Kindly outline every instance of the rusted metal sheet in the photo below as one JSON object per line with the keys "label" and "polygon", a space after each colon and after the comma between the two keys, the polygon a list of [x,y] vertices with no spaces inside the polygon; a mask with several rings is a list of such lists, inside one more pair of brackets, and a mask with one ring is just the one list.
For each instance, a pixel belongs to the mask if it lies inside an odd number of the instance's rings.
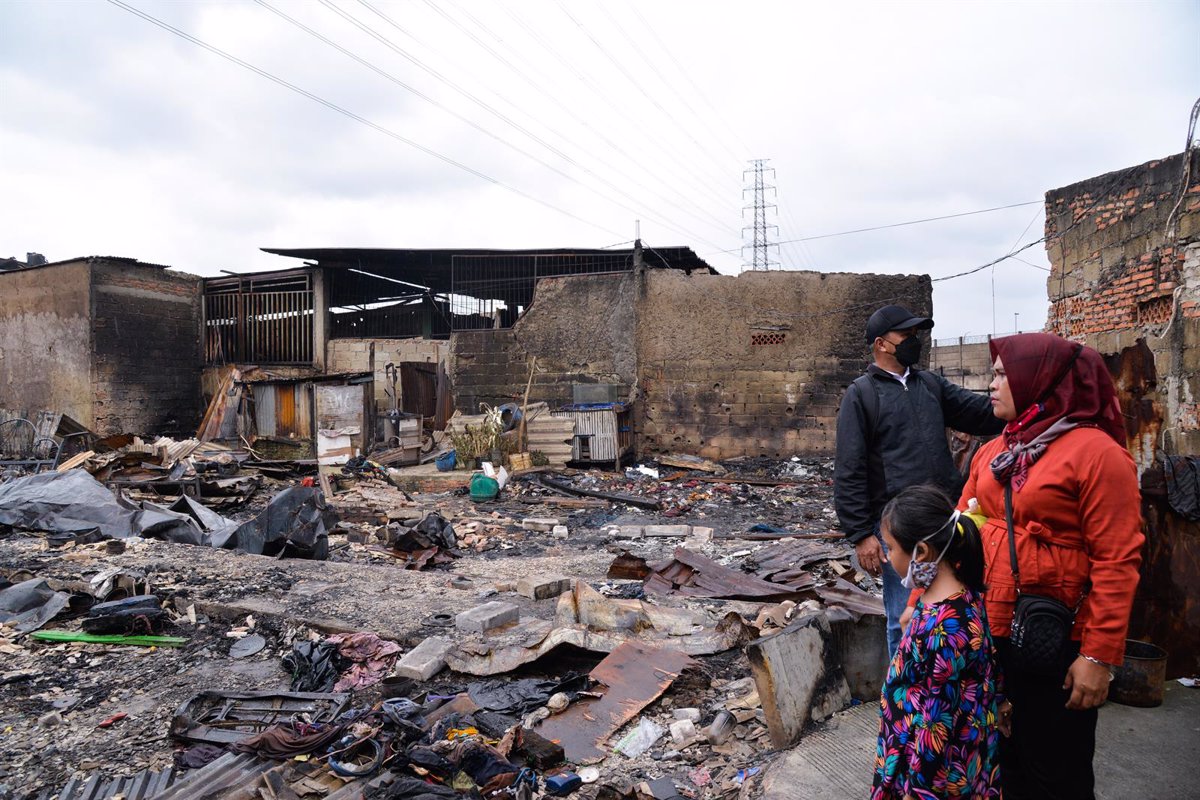
{"label": "rusted metal sheet", "polygon": [[818,587],[816,591],[821,600],[827,604],[840,606],[852,612],[859,614],[868,614],[883,615],[885,611],[882,598],[866,592],[849,582],[839,578],[833,586]]}
{"label": "rusted metal sheet", "polygon": [[573,704],[565,711],[544,721],[537,730],[541,735],[562,745],[568,760],[577,763],[589,763],[603,759],[608,754],[600,748],[606,740],[664,692],[684,670],[696,663],[692,658],[674,649],[652,647],[631,641],[623,643],[598,664],[590,674],[592,678],[608,687],[603,697],[597,700],[582,700]]}
{"label": "rusted metal sheet", "polygon": [[634,555],[628,552],[622,552],[611,563],[606,576],[608,579],[643,580],[650,574],[650,569],[645,559]]}
{"label": "rusted metal sheet", "polygon": [[402,411],[427,417],[433,417],[437,414],[438,400],[438,364],[425,362],[401,362],[399,366],[401,390],[400,405]]}
{"label": "rusted metal sheet", "polygon": [[172,721],[170,733],[175,738],[188,741],[224,745],[236,742],[262,731],[274,724],[287,721],[297,714],[307,714],[313,723],[332,722],[348,707],[350,695],[345,693],[269,692],[236,692],[204,691],[194,696],[181,705]]}
{"label": "rusted metal sheet", "polygon": [[774,583],[726,567],[708,558],[681,547],[676,549],[670,562],[655,569],[645,580],[645,591],[667,595],[674,594],[695,597],[752,600],[781,600],[795,597],[800,591],[792,586]]}
{"label": "rusted metal sheet", "polygon": [[313,433],[310,425],[301,428],[297,414],[297,396],[305,397],[303,387],[297,393],[297,385],[293,383],[272,385],[275,395],[275,406],[276,418],[275,425],[276,435],[285,437],[310,438]]}
{"label": "rusted metal sheet", "polygon": [[804,568],[817,562],[847,557],[851,554],[846,546],[818,540],[787,539],[766,548],[750,557],[747,565],[755,570],[755,574],[764,580],[789,586],[798,591],[811,588],[814,584],[814,578]]}
{"label": "rusted metal sheet", "polygon": [[1164,416],[1154,355],[1144,340],[1139,339],[1135,344],[1105,358],[1106,364],[1113,376],[1126,425],[1127,445],[1137,465],[1140,479],[1145,537],[1139,583],[1131,614],[1128,637],[1154,643],[1168,652],[1167,678],[1200,674],[1200,523],[1188,520],[1170,508],[1160,451]]}

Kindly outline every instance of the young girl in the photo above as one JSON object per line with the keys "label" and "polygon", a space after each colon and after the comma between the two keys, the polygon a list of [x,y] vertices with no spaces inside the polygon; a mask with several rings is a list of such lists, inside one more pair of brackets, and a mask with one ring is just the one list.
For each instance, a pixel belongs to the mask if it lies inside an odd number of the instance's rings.
{"label": "young girl", "polygon": [[998,764],[999,735],[998,674],[983,604],[983,550],[978,530],[970,519],[956,511],[949,497],[932,485],[910,487],[891,500],[882,511],[881,531],[891,565],[904,577],[904,586],[924,590],[889,668],[881,699],[881,723],[871,800],[943,800],[947,798],[1001,798]]}

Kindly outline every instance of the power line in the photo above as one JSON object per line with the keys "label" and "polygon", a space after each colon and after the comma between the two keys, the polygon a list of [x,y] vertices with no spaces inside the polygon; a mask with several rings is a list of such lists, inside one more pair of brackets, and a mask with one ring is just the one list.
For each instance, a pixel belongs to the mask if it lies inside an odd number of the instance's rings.
{"label": "power line", "polygon": [[[640,93],[687,137],[692,140],[707,157],[712,158],[688,130],[681,125],[656,99],[652,97],[638,81],[629,72],[619,60],[612,56],[599,40],[570,11],[561,0],[556,0],[558,7],[579,29],[593,44],[601,53]],[[709,188],[719,193],[723,190],[709,183]]]}
{"label": "power line", "polygon": [[[534,28],[502,2],[492,4],[498,7],[525,32],[528,37],[556,60],[569,73],[573,76],[616,114],[625,117],[629,115],[629,109],[615,104],[609,93],[600,88],[591,78],[577,67],[573,59],[566,58]],[[672,182],[683,184],[687,183],[709,199],[716,199],[720,208],[726,205],[725,191],[714,193],[711,189],[704,186],[693,176],[694,168],[679,162],[675,153],[663,147],[659,140],[643,134],[646,151],[653,150],[662,163],[670,162],[683,171],[672,177]],[[629,129],[642,133],[642,127],[634,125]]]}
{"label": "power line", "polygon": [[[601,198],[635,214],[643,213],[638,209],[616,201],[584,183],[571,174],[527,151],[446,106],[439,101],[343,47],[332,40],[278,9],[263,0],[254,0],[257,4],[378,74],[425,101],[505,146],[571,182],[577,184]],[[647,219],[682,232],[677,226],[662,222],[647,214]],[[608,184],[634,202],[636,199],[622,191],[616,185]],[[685,235],[696,236],[686,231]]]}
{"label": "power line", "polygon": [[[636,199],[618,186],[528,129],[440,72],[408,52],[374,29],[328,0],[317,1],[422,70],[491,114],[614,191],[636,203]],[[710,245],[716,246],[711,241],[681,225],[660,220],[639,209],[609,198],[604,198],[634,214],[639,214],[645,219]],[[388,16],[365,0],[357,1],[403,33],[403,28]],[[597,191],[572,177],[566,177],[593,192]],[[556,131],[548,128],[553,133],[561,138],[566,138]],[[551,166],[560,174],[565,174]]]}
{"label": "power line", "polygon": [[271,81],[276,84],[405,144],[454,167],[542,206],[593,227],[615,235],[619,233],[584,218],[423,145],[304,89],[189,34],[153,16],[119,0],[106,0],[111,4],[202,48],[213,54]]}
{"label": "power line", "polygon": [[[601,12],[624,39],[631,44],[630,48],[658,79],[670,94],[681,102],[695,118],[711,139],[725,149],[734,163],[739,163],[744,160],[715,135],[707,119],[701,116],[688,101],[685,93],[678,90],[668,81],[662,72],[649,58],[647,54],[648,49],[637,46],[632,35],[609,10],[607,3],[601,3],[597,6]],[[715,162],[720,170],[723,166]]]}
{"label": "power line", "polygon": [[[779,245],[788,242],[805,242],[893,228],[913,225],[968,216],[1042,203],[1040,200],[1013,204],[978,210],[877,226],[787,240],[779,241]],[[729,253],[738,252],[737,248],[719,251],[705,255],[714,255],[718,252],[723,253]]]}
{"label": "power line", "polygon": [[641,13],[636,4],[631,4],[630,9],[640,21],[642,25],[660,45],[660,50],[675,66],[678,71],[712,112],[713,116],[720,120],[732,137],[733,141],[749,156],[751,149],[729,124],[726,115],[722,114],[715,106],[701,87],[697,85],[688,72],[673,54],[662,37],[658,36],[653,28]]}
{"label": "power line", "polygon": [[932,279],[933,283],[967,276],[991,267],[1036,245],[1060,239],[1080,224],[1085,217],[1109,196],[1118,183],[1134,170],[1138,166],[1133,166],[1120,171],[1108,185],[1097,197],[1090,206],[1084,210],[1067,227],[1051,236],[1047,235],[1014,249],[1009,253],[980,266],[955,274]]}
{"label": "power line", "polygon": [[[425,0],[426,5],[471,39],[495,59],[505,65],[527,84],[549,100],[578,123],[582,128],[600,139],[621,157],[626,159],[644,172],[650,172],[623,148],[565,104],[539,81],[531,78],[525,70],[491,46],[441,7],[442,3],[431,0]],[[698,204],[692,196],[682,193],[678,196],[701,213],[696,214],[625,172],[597,159],[601,165],[647,193],[653,194],[661,201],[707,224],[712,224],[722,230],[728,230],[728,222],[723,222]],[[492,31],[467,10],[447,2],[452,7],[499,43],[504,44]],[[661,181],[666,188],[674,184],[670,181]],[[703,220],[700,215],[708,218]]]}

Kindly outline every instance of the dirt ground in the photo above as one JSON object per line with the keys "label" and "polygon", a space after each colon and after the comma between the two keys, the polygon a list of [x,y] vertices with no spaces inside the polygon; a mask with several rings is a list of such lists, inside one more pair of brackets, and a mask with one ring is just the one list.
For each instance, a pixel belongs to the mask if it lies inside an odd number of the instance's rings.
{"label": "dirt ground", "polygon": [[[279,559],[144,539],[128,540],[124,552],[111,554],[105,542],[51,547],[45,537],[32,532],[0,532],[0,577],[12,582],[36,576],[70,586],[114,566],[141,577],[178,617],[170,633],[188,638],[181,648],[40,643],[0,626],[0,731],[0,799],[62,787],[72,776],[98,771],[107,777],[169,766],[176,746],[168,732],[172,717],[185,700],[202,690],[288,690],[291,675],[280,664],[295,639],[342,631],[371,631],[408,649],[432,635],[455,636],[443,619],[495,598],[519,604],[523,618],[554,619],[556,600],[532,601],[510,590],[521,577],[558,575],[573,578],[611,596],[642,597],[641,581],[612,581],[605,576],[616,554],[626,551],[652,562],[664,560],[683,542],[677,538],[622,539],[610,526],[680,524],[712,527],[715,540],[687,547],[735,568],[770,542],[736,538],[758,522],[800,533],[829,533],[834,523],[828,461],[739,463],[740,474],[793,481],[784,487],[692,482],[687,475],[665,483],[641,474],[576,473],[569,480],[580,488],[658,499],[663,507],[655,512],[598,500],[592,508],[565,508],[533,480],[515,482],[495,501],[477,504],[457,493],[396,496],[393,518],[416,518],[435,510],[455,524],[462,556],[449,564],[422,571],[403,570],[394,558],[381,553],[374,522],[343,522],[330,538],[330,560]],[[668,734],[647,754],[634,760],[613,754],[598,765],[602,780],[576,796],[591,797],[607,778],[625,784],[667,776],[699,797],[753,794],[754,779],[738,781],[738,771],[764,766],[770,746],[759,709],[758,717],[738,726],[734,739],[715,750],[706,741],[676,752]],[[669,724],[674,708],[699,707],[706,720],[729,698],[752,690],[749,666],[740,649],[698,658],[700,668],[683,676],[642,714]],[[605,655],[566,647],[513,674],[553,676],[590,669]],[[737,612],[751,622],[763,604],[650,596],[650,603]],[[479,678],[444,671],[429,682],[430,691],[453,693]],[[267,647],[247,658],[231,658],[230,647],[248,632],[264,636]],[[566,538],[520,528],[523,518],[555,518],[569,530]],[[237,516],[249,517],[270,498],[266,490]],[[377,699],[380,687],[370,687],[355,697],[355,705]],[[59,618],[46,627],[77,630],[78,621]],[[119,713],[128,715],[105,729],[96,726]],[[393,490],[380,485],[375,500]]]}

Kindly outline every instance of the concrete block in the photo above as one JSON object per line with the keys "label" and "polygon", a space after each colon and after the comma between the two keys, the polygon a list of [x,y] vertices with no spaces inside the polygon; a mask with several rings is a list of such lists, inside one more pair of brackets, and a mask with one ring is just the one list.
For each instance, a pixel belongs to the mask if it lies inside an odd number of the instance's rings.
{"label": "concrete block", "polygon": [[569,529],[564,525],[555,525],[551,532],[554,538],[565,539],[569,537]]}
{"label": "concrete block", "polygon": [[832,636],[829,619],[823,612],[797,621],[777,633],[763,637],[747,645],[746,650],[763,708],[772,744],[779,749],[789,747],[798,742],[807,724],[822,719],[850,703],[850,692],[833,647],[827,646]]}
{"label": "concrete block", "polygon": [[673,718],[676,720],[689,720],[697,724],[701,718],[701,713],[699,708],[690,707],[692,708],[678,708],[673,710]]}
{"label": "concrete block", "polygon": [[522,521],[522,528],[526,530],[548,532],[552,531],[554,527],[560,524],[560,520],[553,518],[528,518]]}
{"label": "concrete block", "polygon": [[651,525],[643,527],[643,534],[647,537],[687,537],[691,531],[691,525]]}
{"label": "concrete block", "polygon": [[669,727],[672,739],[677,744],[682,744],[691,740],[697,736],[697,730],[695,724],[692,720],[688,719],[674,721]]}
{"label": "concrete block", "polygon": [[693,526],[690,533],[689,539],[701,543],[712,542],[714,537],[714,529],[709,527]]}
{"label": "concrete block", "polygon": [[429,637],[423,641],[415,648],[404,655],[398,663],[394,671],[397,676],[410,678],[423,681],[429,680],[446,666],[445,658],[452,646],[450,642],[439,637]]}
{"label": "concrete block", "polygon": [[623,525],[618,527],[618,536],[621,538],[641,538],[645,535],[643,526],[637,526]]}
{"label": "concrete block", "polygon": [[484,632],[519,620],[519,608],[515,604],[499,601],[492,601],[456,615],[456,626],[458,630],[465,632]]}
{"label": "concrete block", "polygon": [[565,577],[556,576],[547,578],[529,577],[519,579],[516,586],[518,594],[531,599],[538,600],[553,598],[571,590],[573,585],[572,579]]}

